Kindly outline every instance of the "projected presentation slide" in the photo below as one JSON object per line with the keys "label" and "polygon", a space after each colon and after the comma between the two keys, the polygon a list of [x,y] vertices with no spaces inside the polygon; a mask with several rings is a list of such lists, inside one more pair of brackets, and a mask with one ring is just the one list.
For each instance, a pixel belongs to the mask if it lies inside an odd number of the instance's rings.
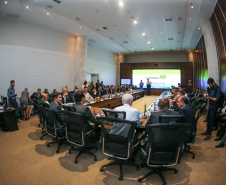
{"label": "projected presentation slide", "polygon": [[177,87],[179,82],[180,84],[181,82],[181,70],[179,69],[136,69],[132,70],[132,83],[133,85],[137,85],[138,88],[140,88],[140,81],[142,80],[144,84],[143,88],[147,88],[146,84],[148,78],[151,83],[151,88],[158,89],[171,89],[171,87],[172,85]]}

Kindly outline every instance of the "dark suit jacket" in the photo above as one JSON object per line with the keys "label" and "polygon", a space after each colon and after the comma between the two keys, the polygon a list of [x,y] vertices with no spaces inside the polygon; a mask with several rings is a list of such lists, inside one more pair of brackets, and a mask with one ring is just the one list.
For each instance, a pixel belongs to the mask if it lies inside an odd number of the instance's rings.
{"label": "dark suit jacket", "polygon": [[91,126],[89,123],[89,121],[95,124],[95,125],[99,125],[99,124],[98,120],[94,117],[90,109],[88,109],[90,108],[84,105],[80,102],[76,102],[74,106],[76,108],[76,112],[83,114],[86,118],[85,127],[85,131],[87,131],[91,130],[92,127]]}
{"label": "dark suit jacket", "polygon": [[70,100],[73,104],[75,101],[75,93],[72,93],[70,97]]}
{"label": "dark suit jacket", "polygon": [[191,133],[195,131],[194,128],[195,130],[195,114],[194,110],[189,106],[191,105],[185,105],[184,107],[179,110],[179,113],[180,115],[184,115],[183,123],[189,124],[190,126],[187,132],[187,133]]}
{"label": "dark suit jacket", "polygon": [[115,92],[115,90],[113,89],[109,89],[110,93],[110,94],[114,94]]}
{"label": "dark suit jacket", "polygon": [[60,128],[64,126],[63,120],[64,122],[64,117],[62,115],[60,111],[62,110],[61,107],[61,105],[60,105],[54,101],[52,101],[49,105],[50,110],[54,111],[56,115],[57,121],[55,126],[57,127],[55,128]]}
{"label": "dark suit jacket", "polygon": [[152,123],[156,124],[154,123],[159,123],[159,119],[160,115],[179,115],[179,113],[175,111],[172,111],[168,109],[162,109],[161,111],[157,112],[153,112],[148,120],[147,124],[152,124]]}
{"label": "dark suit jacket", "polygon": [[100,97],[104,95],[104,94],[103,90],[99,91],[99,89],[96,94],[97,94],[96,97]]}
{"label": "dark suit jacket", "polygon": [[108,90],[105,89],[104,92],[104,94],[111,94],[110,89]]}
{"label": "dark suit jacket", "polygon": [[117,90],[118,93],[121,93],[122,91],[121,87],[120,89],[119,87]]}
{"label": "dark suit jacket", "polygon": [[98,90],[98,87],[101,86],[102,88],[101,83],[96,83],[96,90]]}
{"label": "dark suit jacket", "polygon": [[41,94],[39,94],[36,92],[34,92],[30,97],[32,101],[36,100],[38,100],[36,101],[41,100]]}
{"label": "dark suit jacket", "polygon": [[60,93],[62,97],[62,104],[69,103],[70,103],[70,99],[68,95],[66,97],[66,103],[64,100],[63,93]]}

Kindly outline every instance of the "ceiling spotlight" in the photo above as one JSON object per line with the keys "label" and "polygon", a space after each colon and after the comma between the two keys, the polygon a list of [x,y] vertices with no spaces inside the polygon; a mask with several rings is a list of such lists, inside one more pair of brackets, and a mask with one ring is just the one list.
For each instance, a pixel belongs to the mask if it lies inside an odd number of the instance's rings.
{"label": "ceiling spotlight", "polygon": [[138,23],[137,20],[134,20],[133,23],[136,24]]}
{"label": "ceiling spotlight", "polygon": [[148,40],[148,44],[151,44],[150,40],[149,42]]}
{"label": "ceiling spotlight", "polygon": [[79,28],[81,29],[82,28],[81,24]]}
{"label": "ceiling spotlight", "polygon": [[48,15],[49,15],[48,11],[47,14]]}
{"label": "ceiling spotlight", "polygon": [[103,38],[102,37],[102,39],[103,39]]}
{"label": "ceiling spotlight", "polygon": [[27,7],[26,5],[26,9],[29,9],[28,5]]}
{"label": "ceiling spotlight", "polygon": [[146,34],[147,33],[142,33],[142,36],[145,36]]}
{"label": "ceiling spotlight", "polygon": [[193,10],[194,7],[191,3],[191,7]]}
{"label": "ceiling spotlight", "polygon": [[191,20],[191,19],[192,18],[188,19]]}
{"label": "ceiling spotlight", "polygon": [[153,49],[155,48],[151,47],[152,50],[155,50]]}
{"label": "ceiling spotlight", "polygon": [[123,1],[120,1],[119,4],[120,7],[123,7],[124,5]]}
{"label": "ceiling spotlight", "polygon": [[200,30],[202,28],[199,27],[198,29]]}
{"label": "ceiling spotlight", "polygon": [[6,1],[3,3],[7,4],[9,2]]}
{"label": "ceiling spotlight", "polygon": [[93,33],[92,32],[92,34],[93,34]]}

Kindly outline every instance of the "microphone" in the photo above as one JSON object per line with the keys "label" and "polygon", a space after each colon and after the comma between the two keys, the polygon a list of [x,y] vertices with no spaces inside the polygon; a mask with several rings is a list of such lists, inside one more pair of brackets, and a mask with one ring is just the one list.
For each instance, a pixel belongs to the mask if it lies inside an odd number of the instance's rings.
{"label": "microphone", "polygon": [[144,109],[144,114],[143,118],[146,119],[148,117],[145,115],[146,111],[146,104],[145,102]]}

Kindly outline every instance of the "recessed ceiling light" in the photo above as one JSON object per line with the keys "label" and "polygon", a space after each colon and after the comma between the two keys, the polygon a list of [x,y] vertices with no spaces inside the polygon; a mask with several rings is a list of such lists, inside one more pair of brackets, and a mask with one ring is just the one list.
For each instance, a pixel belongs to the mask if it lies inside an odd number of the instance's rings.
{"label": "recessed ceiling light", "polygon": [[7,4],[9,2],[6,1],[3,3]]}
{"label": "recessed ceiling light", "polygon": [[26,5],[26,9],[29,9],[28,5],[27,7]]}
{"label": "recessed ceiling light", "polygon": [[102,37],[102,39],[103,39],[103,38]]}
{"label": "recessed ceiling light", "polygon": [[82,28],[81,24],[79,28],[81,29]]}
{"label": "recessed ceiling light", "polygon": [[191,20],[191,19],[192,18],[188,19]]}
{"label": "recessed ceiling light", "polygon": [[93,33],[92,32],[92,34],[93,34]]}
{"label": "recessed ceiling light", "polygon": [[47,14],[48,15],[49,15],[48,11]]}
{"label": "recessed ceiling light", "polygon": [[194,7],[191,3],[191,7],[193,10]]}
{"label": "recessed ceiling light", "polygon": [[134,20],[133,23],[136,24],[139,22],[136,20]]}
{"label": "recessed ceiling light", "polygon": [[147,33],[142,33],[142,36],[145,36],[146,34]]}
{"label": "recessed ceiling light", "polygon": [[148,40],[148,44],[151,44],[150,40],[149,42]]}
{"label": "recessed ceiling light", "polygon": [[202,29],[200,27],[197,29]]}
{"label": "recessed ceiling light", "polygon": [[124,5],[123,1],[120,1],[119,4],[120,7],[123,7]]}

